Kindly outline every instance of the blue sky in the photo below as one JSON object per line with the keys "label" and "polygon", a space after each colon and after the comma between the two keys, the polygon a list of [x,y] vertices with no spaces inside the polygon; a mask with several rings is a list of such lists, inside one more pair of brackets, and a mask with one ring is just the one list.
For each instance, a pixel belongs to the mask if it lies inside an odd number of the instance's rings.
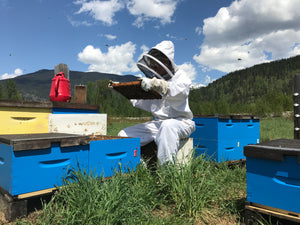
{"label": "blue sky", "polygon": [[185,69],[194,83],[206,85],[216,79],[230,72],[262,63],[289,57],[300,54],[300,0],[241,0],[237,1],[225,0],[84,0],[0,0],[0,78],[5,79],[30,73],[43,69],[53,69],[56,64],[63,63],[67,64],[71,70],[82,71],[94,71],[111,73],[123,75],[130,74],[136,75],[141,74],[135,64],[141,55],[162,40],[172,40],[175,45],[175,63]]}

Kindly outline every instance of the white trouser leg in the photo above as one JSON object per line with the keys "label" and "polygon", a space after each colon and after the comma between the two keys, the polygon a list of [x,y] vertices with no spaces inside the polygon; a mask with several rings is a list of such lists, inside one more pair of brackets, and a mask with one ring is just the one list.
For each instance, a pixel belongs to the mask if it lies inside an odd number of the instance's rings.
{"label": "white trouser leg", "polygon": [[157,133],[160,125],[160,122],[155,121],[151,121],[145,123],[137,124],[133,126],[125,128],[119,132],[118,136],[129,137],[140,137],[141,139],[141,146],[143,146],[151,142],[155,139]]}
{"label": "white trouser leg", "polygon": [[186,138],[190,136],[195,129],[195,123],[191,120],[169,119],[166,120],[152,121],[128,127],[120,131],[118,135],[126,137],[141,137],[141,147],[149,143],[154,140],[158,147],[158,152],[157,156],[160,164],[162,165],[169,161],[173,162],[173,158],[177,155],[179,144],[180,139]]}
{"label": "white trouser leg", "polygon": [[162,122],[156,137],[155,141],[158,147],[158,159],[160,164],[162,165],[166,163],[167,161],[174,162],[174,160],[173,160],[177,155],[180,139],[189,137],[191,133],[195,130],[195,126],[193,121],[189,120],[168,119],[163,121]]}

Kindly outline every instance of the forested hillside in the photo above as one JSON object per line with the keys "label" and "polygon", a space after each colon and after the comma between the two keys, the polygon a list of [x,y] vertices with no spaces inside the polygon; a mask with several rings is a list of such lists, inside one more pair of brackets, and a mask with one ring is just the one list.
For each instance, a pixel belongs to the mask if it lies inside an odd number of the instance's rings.
{"label": "forested hillside", "polygon": [[284,111],[289,111],[293,110],[293,101],[292,97],[293,85],[293,78],[295,74],[300,73],[300,56],[295,57],[258,65],[242,70],[230,73],[215,81],[206,87],[192,90],[190,96],[190,105],[194,114],[239,113],[250,113],[259,115],[263,115],[271,113],[280,114]]}

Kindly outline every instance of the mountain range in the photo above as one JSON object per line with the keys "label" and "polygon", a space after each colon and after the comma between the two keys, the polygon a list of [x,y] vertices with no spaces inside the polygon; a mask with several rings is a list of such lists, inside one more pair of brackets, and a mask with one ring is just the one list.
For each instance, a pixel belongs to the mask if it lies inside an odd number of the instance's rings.
{"label": "mountain range", "polygon": [[[18,90],[21,94],[24,100],[33,101],[48,101],[53,77],[54,79],[54,70],[48,70],[44,69],[33,73],[27,74],[13,78],[16,84]],[[132,75],[119,75],[103,73],[95,72],[89,72],[69,71],[69,77],[71,89],[71,93],[73,96],[75,85],[86,85],[88,81],[94,82],[98,80],[102,80],[106,79],[111,80],[115,82],[128,82],[137,80],[137,77]],[[0,84],[4,86],[6,81],[7,80],[0,80]]]}

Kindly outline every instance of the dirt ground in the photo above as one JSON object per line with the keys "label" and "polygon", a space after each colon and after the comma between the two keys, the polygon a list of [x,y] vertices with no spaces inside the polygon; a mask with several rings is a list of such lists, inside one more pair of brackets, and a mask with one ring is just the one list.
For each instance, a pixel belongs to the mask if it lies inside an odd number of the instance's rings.
{"label": "dirt ground", "polygon": [[13,223],[9,223],[5,218],[5,216],[3,212],[1,210],[0,213],[0,225],[8,225]]}

